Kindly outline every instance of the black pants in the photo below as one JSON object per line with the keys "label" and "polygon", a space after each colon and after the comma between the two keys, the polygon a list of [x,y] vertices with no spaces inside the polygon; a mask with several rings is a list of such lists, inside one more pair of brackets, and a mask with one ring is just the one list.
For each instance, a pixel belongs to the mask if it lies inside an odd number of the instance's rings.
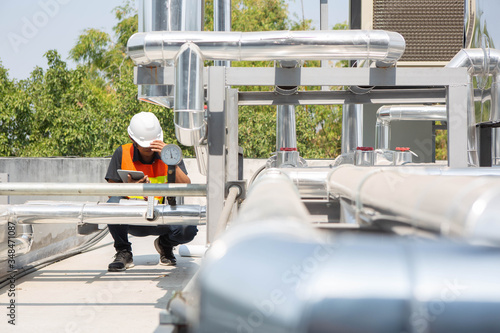
{"label": "black pants", "polygon": [[[108,225],[108,228],[114,240],[114,246],[117,251],[126,250],[131,251],[131,244],[128,240],[128,234],[140,237],[154,235],[159,237],[161,246],[166,247],[171,247],[190,242],[196,235],[198,230],[195,225],[172,225],[150,226],[117,225],[116,225]],[[106,202],[111,203],[117,203],[126,197],[113,196]]]}

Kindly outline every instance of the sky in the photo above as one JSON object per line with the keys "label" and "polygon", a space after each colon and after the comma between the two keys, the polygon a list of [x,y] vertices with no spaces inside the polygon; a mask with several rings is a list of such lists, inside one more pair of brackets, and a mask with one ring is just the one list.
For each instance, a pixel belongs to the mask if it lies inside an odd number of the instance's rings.
{"label": "sky", "polygon": [[[0,4],[0,60],[3,66],[9,70],[9,78],[26,79],[36,66],[47,69],[47,64],[43,54],[49,50],[56,49],[71,68],[76,67],[74,63],[68,59],[69,50],[75,45],[79,35],[86,29],[93,28],[103,30],[113,36],[112,28],[117,23],[112,9],[123,4],[123,0],[26,0],[10,1],[2,0]],[[319,29],[320,9],[320,0],[288,0],[290,14],[295,20],[302,19],[302,1],[304,2],[304,19],[312,19],[314,28]],[[333,27],[336,23],[347,21],[349,0],[328,0],[329,26]]]}

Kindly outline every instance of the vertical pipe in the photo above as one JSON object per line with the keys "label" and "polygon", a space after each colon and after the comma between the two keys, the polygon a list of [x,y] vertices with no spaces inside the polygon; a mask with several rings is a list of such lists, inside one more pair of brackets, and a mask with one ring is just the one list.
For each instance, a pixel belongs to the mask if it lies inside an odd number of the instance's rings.
{"label": "vertical pipe", "polygon": [[[499,83],[500,77],[499,73],[492,76],[491,93],[491,107],[490,116],[489,120],[494,122],[500,120],[500,112],[499,108],[500,98],[499,93],[500,95]],[[492,151],[492,165],[500,165],[500,133],[498,128],[493,127],[491,129],[492,145],[491,143]]]}
{"label": "vertical pipe", "polygon": [[[479,159],[477,151],[476,128],[476,123],[474,95],[474,86],[472,81],[472,76],[469,77],[470,82],[468,83],[467,108],[467,152],[468,164],[471,166],[479,166]],[[492,109],[493,107],[493,96],[492,98]]]}
{"label": "vertical pipe", "polygon": [[[181,14],[181,0],[141,0],[139,3],[138,28],[138,32],[171,31],[181,31],[181,26],[180,20]],[[153,103],[167,107],[173,107],[174,99],[174,86],[170,85],[138,85],[138,99],[147,102]],[[168,67],[174,64],[170,59],[164,62]]]}
{"label": "vertical pipe", "polygon": [[277,105],[277,115],[276,138],[276,150],[279,151],[283,148],[297,148],[296,133],[295,106],[293,105]]}
{"label": "vertical pipe", "polygon": [[380,149],[389,150],[390,148],[390,140],[391,134],[390,123],[382,120],[377,119],[376,126],[376,142],[375,147],[376,149]]}
{"label": "vertical pipe", "polygon": [[355,151],[358,146],[362,146],[363,138],[363,109],[361,104],[345,104],[343,108],[342,123],[342,136],[341,153],[343,154]]}
{"label": "vertical pipe", "polygon": [[299,163],[299,154],[297,150],[296,132],[295,109],[295,105],[279,105],[277,108],[276,143],[277,156],[276,167],[297,167]]}
{"label": "vertical pipe", "polygon": [[175,84],[176,88],[175,93],[174,114],[175,130],[176,136],[180,143],[187,146],[193,146],[199,143],[204,137],[206,132],[205,125],[204,97],[203,76],[203,59],[197,45],[192,43],[186,43],[181,48],[175,61]]}
{"label": "vertical pipe", "polygon": [[203,31],[204,21],[204,0],[174,0],[181,2],[181,12],[179,16],[181,20],[181,27],[180,31]]}
{"label": "vertical pipe", "polygon": [[[226,32],[231,31],[231,0],[214,0],[214,31],[222,31]],[[217,60],[214,62],[215,66],[221,66],[230,67],[231,61],[226,61]]]}
{"label": "vertical pipe", "polygon": [[[138,27],[139,32],[172,31],[203,31],[204,7],[204,1],[200,0],[141,0],[139,4]],[[138,99],[142,101],[148,102],[170,108],[174,106],[174,85],[154,85],[138,85]],[[173,66],[173,59],[162,59],[160,63],[164,66]],[[161,68],[152,66],[151,71],[156,71]]]}
{"label": "vertical pipe", "polygon": [[[320,0],[320,30],[328,30],[328,0]],[[327,68],[328,66],[328,60],[322,60],[321,63],[321,67],[323,68]],[[328,91],[330,87],[326,86],[322,86],[322,90]]]}

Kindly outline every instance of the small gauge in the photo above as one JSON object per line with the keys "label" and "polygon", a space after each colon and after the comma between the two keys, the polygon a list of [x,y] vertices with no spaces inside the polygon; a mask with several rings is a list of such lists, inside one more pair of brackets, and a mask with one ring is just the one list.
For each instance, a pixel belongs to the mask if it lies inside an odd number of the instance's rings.
{"label": "small gauge", "polygon": [[176,165],[181,162],[182,158],[183,158],[182,151],[180,147],[174,144],[169,144],[165,146],[164,146],[161,151],[161,158],[164,163],[168,165]]}

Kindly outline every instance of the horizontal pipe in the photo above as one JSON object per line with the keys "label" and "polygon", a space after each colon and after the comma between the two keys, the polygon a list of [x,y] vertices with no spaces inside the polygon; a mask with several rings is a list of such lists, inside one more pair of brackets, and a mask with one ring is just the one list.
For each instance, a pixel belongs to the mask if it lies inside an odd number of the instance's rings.
{"label": "horizontal pipe", "polygon": [[260,173],[249,189],[245,200],[240,209],[236,222],[240,223],[245,222],[251,222],[264,221],[271,218],[277,218],[283,220],[297,220],[303,222],[309,221],[310,216],[304,204],[301,200],[297,189],[292,182],[291,179],[278,169],[271,168]]}
{"label": "horizontal pipe", "polygon": [[426,106],[424,105],[392,105],[390,106],[382,106],[377,110],[376,135],[376,142],[375,147],[378,149],[390,149],[390,143],[391,133],[390,122],[395,121],[447,121],[447,109],[445,105]]}
{"label": "horizontal pipe", "polygon": [[332,169],[328,167],[316,168],[280,168],[280,172],[288,176],[299,191],[300,197],[303,199],[328,199],[328,182],[327,184],[328,175]]}
{"label": "horizontal pipe", "polygon": [[165,196],[206,196],[206,184],[133,184],[111,183],[27,183],[21,182],[19,183],[0,183],[0,195],[61,195],[84,196],[146,196],[150,195]]}
{"label": "horizontal pipe", "polygon": [[481,177],[464,175],[449,175],[445,177],[438,175],[416,173],[412,174],[410,170],[395,167],[389,168],[362,168],[344,165],[332,171],[329,177],[329,192],[331,197],[348,199],[355,207],[359,223],[365,222],[372,223],[380,216],[384,216],[384,220],[393,220],[438,233],[446,236],[463,238],[495,245],[500,245],[500,224],[497,219],[492,217],[500,215],[500,208],[497,203],[500,198],[500,179],[492,176]]}
{"label": "horizontal pipe", "polygon": [[416,121],[421,120],[428,121],[432,120],[437,121],[447,121],[447,110],[446,105],[436,105],[432,106],[420,105],[392,105],[390,106],[382,106],[377,111],[377,121],[385,122],[398,121],[404,121],[411,120]]}
{"label": "horizontal pipe", "polygon": [[377,30],[331,30],[327,31],[277,31],[255,32],[159,32],[137,33],[130,37],[127,47],[127,52],[136,65],[161,65],[170,60],[175,59],[182,45],[189,42],[197,45],[206,60],[233,60],[237,61],[286,60],[354,60],[364,58],[376,61],[378,67],[388,67],[395,64],[403,54],[405,47],[405,40],[399,33]]}
{"label": "horizontal pipe", "polygon": [[454,56],[446,66],[452,68],[468,68],[470,75],[476,75],[482,74],[491,75],[495,75],[500,74],[500,51],[495,49],[463,49]]}
{"label": "horizontal pipe", "polygon": [[[192,319],[191,326],[199,333],[232,331],[252,332],[421,332],[424,326],[428,332],[495,332],[500,323],[500,249],[496,247],[473,246],[444,239],[430,241],[409,237],[383,236],[379,234],[346,233],[317,237],[309,232],[305,223],[301,228],[276,217],[259,223],[259,218],[250,223],[233,227],[211,246],[198,273],[196,284],[197,308],[182,307],[179,312]],[[429,315],[433,315],[432,320],[415,320]]]}
{"label": "horizontal pipe", "polygon": [[109,224],[152,225],[193,225],[204,224],[206,219],[206,207],[197,205],[179,205],[175,206],[165,205],[157,205],[154,209],[154,214],[155,218],[151,221],[146,219],[147,206],[139,201],[137,205],[126,204],[90,203],[38,202],[40,203],[29,203],[18,205],[6,205],[0,206],[0,223],[12,219],[16,219],[18,223],[33,224],[74,223]]}

